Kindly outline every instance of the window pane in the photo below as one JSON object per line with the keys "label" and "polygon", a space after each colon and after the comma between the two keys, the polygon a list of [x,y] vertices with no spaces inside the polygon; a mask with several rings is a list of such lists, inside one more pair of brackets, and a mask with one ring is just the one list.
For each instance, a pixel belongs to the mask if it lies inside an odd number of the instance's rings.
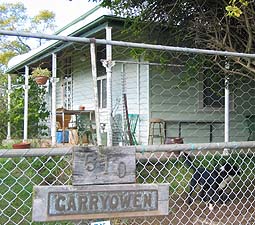
{"label": "window pane", "polygon": [[102,82],[102,108],[106,108],[107,106],[107,84],[106,79],[103,79]]}
{"label": "window pane", "polygon": [[68,109],[72,109],[73,99],[73,95],[72,78],[72,58],[69,56],[68,56],[64,58],[64,66],[63,73],[64,71],[63,77],[64,81],[64,108]]}
{"label": "window pane", "polygon": [[98,98],[98,104],[101,109],[101,80],[97,80],[97,84]]}
{"label": "window pane", "polygon": [[106,74],[106,70],[101,61],[101,60],[105,60],[106,58],[106,51],[105,47],[97,47],[97,75],[98,77],[103,76],[107,75]]}
{"label": "window pane", "polygon": [[72,60],[70,56],[68,58],[67,56],[64,60],[65,62],[65,67],[64,71],[65,77],[70,77],[72,73]]}

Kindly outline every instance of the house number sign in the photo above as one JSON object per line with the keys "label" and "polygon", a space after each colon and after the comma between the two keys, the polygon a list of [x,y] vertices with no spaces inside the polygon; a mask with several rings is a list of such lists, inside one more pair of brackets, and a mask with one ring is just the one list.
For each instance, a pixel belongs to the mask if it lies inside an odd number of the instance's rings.
{"label": "house number sign", "polygon": [[74,149],[73,172],[73,185],[101,184],[110,184],[131,183],[135,183],[135,172],[136,168],[135,161],[135,147],[127,147],[122,148],[116,147],[109,148],[105,147],[101,149],[100,148],[82,147],[78,147]]}

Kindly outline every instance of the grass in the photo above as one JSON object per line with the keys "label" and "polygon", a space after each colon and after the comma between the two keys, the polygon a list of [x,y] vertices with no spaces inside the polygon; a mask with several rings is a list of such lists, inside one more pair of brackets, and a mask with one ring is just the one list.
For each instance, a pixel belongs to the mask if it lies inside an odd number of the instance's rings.
{"label": "grass", "polygon": [[32,200],[33,186],[38,185],[47,185],[70,184],[71,169],[68,163],[64,157],[30,157],[26,158],[0,159],[0,207],[2,211],[1,218],[1,224],[29,224],[32,220]]}

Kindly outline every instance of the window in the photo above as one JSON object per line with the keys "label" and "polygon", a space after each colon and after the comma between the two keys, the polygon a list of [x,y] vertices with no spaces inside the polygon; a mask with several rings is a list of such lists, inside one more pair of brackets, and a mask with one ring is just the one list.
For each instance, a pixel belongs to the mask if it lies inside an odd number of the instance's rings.
{"label": "window", "polygon": [[107,106],[107,87],[106,70],[104,66],[103,66],[101,61],[102,59],[106,59],[106,51],[105,47],[98,47],[97,50],[97,80],[98,96],[98,100],[99,108],[106,108]]}
{"label": "window", "polygon": [[[201,77],[199,101],[199,107],[200,109],[211,110],[223,110],[225,105],[225,74],[220,73],[219,71],[215,71],[209,70],[210,71],[205,71],[203,75]],[[229,99],[230,103],[229,108],[230,106],[230,110],[234,110],[234,92],[230,90],[230,94]],[[233,87],[230,83],[229,87]],[[234,81],[230,79],[231,83]]]}
{"label": "window", "polygon": [[224,95],[225,83],[225,77],[218,74],[215,75],[209,76],[205,76],[203,80],[203,108],[209,107],[210,108],[220,108],[224,107],[225,101]]}
{"label": "window", "polygon": [[64,108],[67,109],[72,109],[73,103],[73,89],[72,84],[73,86],[72,71],[72,61],[70,56],[64,59],[64,68],[63,81],[64,103]]}
{"label": "window", "polygon": [[106,108],[107,106],[107,93],[106,89],[107,84],[106,79],[105,77],[101,77],[97,79],[98,96],[99,103],[98,101],[98,103],[100,108]]}

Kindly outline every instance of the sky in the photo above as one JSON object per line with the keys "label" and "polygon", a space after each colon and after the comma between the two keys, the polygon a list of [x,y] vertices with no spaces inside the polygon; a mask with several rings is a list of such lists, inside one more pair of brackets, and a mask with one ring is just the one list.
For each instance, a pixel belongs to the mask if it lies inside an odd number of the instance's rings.
{"label": "sky", "polygon": [[27,9],[28,15],[32,16],[36,15],[40,10],[42,10],[46,9],[54,12],[56,16],[55,16],[57,28],[58,29],[64,26],[68,23],[72,21],[80,16],[95,6],[96,4],[91,1],[85,0],[71,0],[73,1],[67,0],[0,0],[0,3],[15,3],[20,2],[24,4]]}

